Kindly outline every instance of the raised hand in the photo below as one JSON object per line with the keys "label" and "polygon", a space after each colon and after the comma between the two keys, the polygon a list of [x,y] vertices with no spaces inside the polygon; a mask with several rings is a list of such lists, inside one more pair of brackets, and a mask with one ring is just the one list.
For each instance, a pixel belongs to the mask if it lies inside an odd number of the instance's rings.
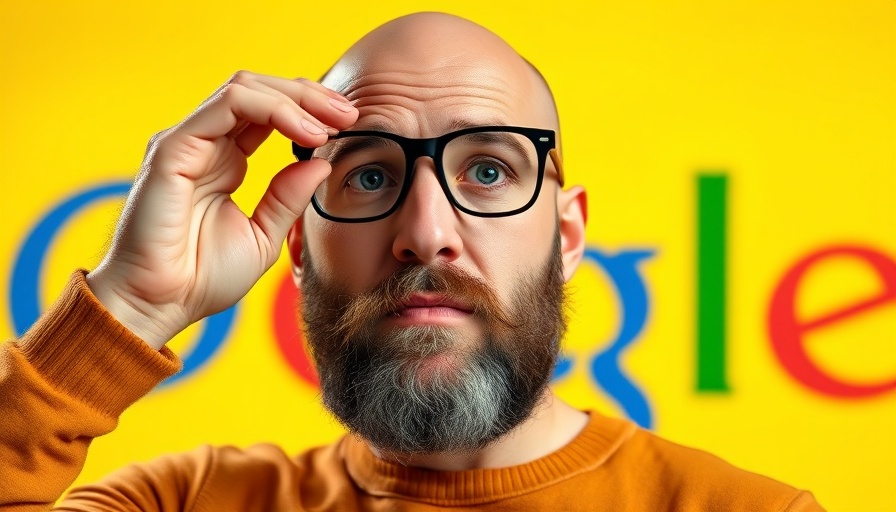
{"label": "raised hand", "polygon": [[248,168],[247,159],[274,130],[306,147],[320,147],[335,130],[348,128],[357,120],[358,112],[344,97],[315,82],[303,79],[293,80],[239,71],[183,122],[151,138],[144,160],[126,204],[109,251],[96,270],[88,274],[88,284],[96,296],[115,317],[154,348],[159,348],[189,324],[231,306],[240,299],[278,258],[285,235],[307,206],[314,191],[331,170],[325,160],[290,163],[275,175],[251,216],[244,214],[231,199],[231,194],[242,184]]}

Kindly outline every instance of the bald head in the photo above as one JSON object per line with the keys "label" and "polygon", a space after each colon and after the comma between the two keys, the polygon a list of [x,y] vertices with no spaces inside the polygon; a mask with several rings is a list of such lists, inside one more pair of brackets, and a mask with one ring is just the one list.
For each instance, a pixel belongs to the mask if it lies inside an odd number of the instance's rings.
{"label": "bald head", "polygon": [[559,130],[556,108],[548,85],[539,72],[502,39],[487,29],[466,19],[442,13],[416,13],[393,20],[371,31],[348,50],[325,76],[322,83],[356,101],[362,115],[359,127],[363,127],[365,115],[373,117],[365,121],[378,128],[391,128],[390,124],[415,117],[411,132],[418,131],[421,136],[434,136],[449,130],[455,124],[513,124]]}

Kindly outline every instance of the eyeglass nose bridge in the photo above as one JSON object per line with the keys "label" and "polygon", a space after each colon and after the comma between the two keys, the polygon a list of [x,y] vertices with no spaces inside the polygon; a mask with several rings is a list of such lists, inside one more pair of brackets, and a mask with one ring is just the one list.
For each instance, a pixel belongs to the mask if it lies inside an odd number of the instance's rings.
{"label": "eyeglass nose bridge", "polygon": [[421,157],[431,157],[435,162],[439,137],[434,138],[420,139],[404,139],[401,144],[404,151],[408,167],[413,167],[414,163]]}
{"label": "eyeglass nose bridge", "polygon": [[439,144],[441,137],[418,139],[402,138],[401,145],[404,152],[406,171],[403,185],[395,204],[389,211],[394,212],[402,206],[410,192],[416,172],[417,160],[423,157],[429,157],[432,161],[437,180],[443,193],[450,204],[456,208],[456,202],[447,187],[440,159],[443,148]]}

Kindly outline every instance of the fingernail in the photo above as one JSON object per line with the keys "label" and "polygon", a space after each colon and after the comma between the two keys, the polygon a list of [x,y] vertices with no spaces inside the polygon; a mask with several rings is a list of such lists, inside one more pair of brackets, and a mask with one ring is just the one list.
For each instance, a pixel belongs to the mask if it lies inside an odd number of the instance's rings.
{"label": "fingernail", "polygon": [[346,102],[340,101],[333,98],[329,98],[328,100],[331,105],[338,110],[348,113],[357,109],[354,106]]}
{"label": "fingernail", "polygon": [[338,130],[332,127],[327,127],[326,129],[326,133],[330,136],[334,136],[338,134],[339,132]]}
{"label": "fingernail", "polygon": [[301,124],[304,129],[310,133],[318,135],[325,133],[323,129],[316,125],[310,122],[306,119],[302,119]]}

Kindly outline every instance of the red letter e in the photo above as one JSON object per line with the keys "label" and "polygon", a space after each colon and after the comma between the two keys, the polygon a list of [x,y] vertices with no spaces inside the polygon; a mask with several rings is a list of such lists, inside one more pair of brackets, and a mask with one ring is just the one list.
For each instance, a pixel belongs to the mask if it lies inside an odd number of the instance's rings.
{"label": "red letter e", "polygon": [[[768,316],[768,328],[773,349],[784,367],[798,380],[809,388],[828,395],[843,398],[863,398],[881,394],[896,389],[896,379],[872,384],[857,384],[836,379],[821,370],[809,357],[804,346],[803,335],[812,330],[842,320],[886,303],[896,301],[896,262],[879,252],[864,247],[848,246],[835,246],[815,252],[802,260],[786,273],[773,295]],[[795,304],[797,290],[803,275],[813,265],[829,257],[851,257],[867,263],[880,277],[884,289],[878,295],[815,319],[798,321],[796,317]]]}

